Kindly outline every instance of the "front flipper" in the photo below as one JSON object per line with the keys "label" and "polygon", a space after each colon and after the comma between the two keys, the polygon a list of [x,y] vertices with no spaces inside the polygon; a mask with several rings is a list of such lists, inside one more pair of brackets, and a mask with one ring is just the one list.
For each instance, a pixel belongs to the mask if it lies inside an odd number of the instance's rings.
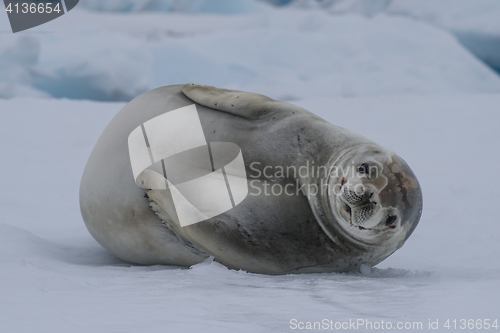
{"label": "front flipper", "polygon": [[283,115],[287,114],[291,115],[296,114],[300,114],[318,117],[304,109],[294,105],[277,101],[263,95],[233,90],[222,89],[211,86],[205,86],[194,84],[187,84],[182,87],[182,92],[190,99],[197,103],[210,108],[225,112],[248,119],[258,119],[277,114]]}

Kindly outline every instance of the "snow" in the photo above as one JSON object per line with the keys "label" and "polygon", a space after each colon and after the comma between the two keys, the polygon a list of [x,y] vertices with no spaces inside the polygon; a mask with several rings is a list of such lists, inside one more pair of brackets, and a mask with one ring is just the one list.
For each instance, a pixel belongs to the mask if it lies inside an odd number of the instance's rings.
{"label": "snow", "polygon": [[[0,100],[0,109],[6,125],[0,133],[0,153],[5,157],[1,170],[5,177],[0,191],[2,215],[0,227],[0,296],[0,331],[5,332],[100,332],[109,331],[132,332],[290,332],[290,321],[311,322],[326,319],[341,322],[359,319],[390,322],[422,321],[425,333],[429,322],[438,319],[441,328],[446,319],[495,319],[498,311],[500,264],[499,226],[496,211],[497,190],[500,186],[495,167],[500,160],[497,147],[500,137],[498,130],[500,94],[441,94],[437,95],[407,95],[348,98],[338,97],[306,98],[295,102],[332,122],[362,134],[399,153],[412,167],[419,179],[424,193],[424,209],[421,223],[402,249],[373,269],[364,269],[362,273],[267,276],[229,270],[211,260],[188,269],[162,266],[132,266],[114,257],[95,242],[85,228],[78,208],[78,185],[86,160],[101,131],[124,104],[50,99],[22,99]],[[361,327],[358,331],[371,331]]]}
{"label": "snow", "polygon": [[[171,14],[142,12],[135,14],[98,13],[75,9],[66,15],[23,34],[0,34],[0,97],[29,96],[50,96],[58,98],[86,99],[102,101],[128,101],[139,94],[153,88],[165,85],[192,82],[266,93],[281,100],[292,100],[312,96],[336,95],[341,96],[370,96],[394,94],[475,93],[500,92],[500,78],[483,63],[473,56],[447,32],[410,18],[381,15],[371,18],[353,15],[333,16],[323,11],[279,10],[266,7],[262,12],[243,15]],[[6,26],[6,15],[0,12],[0,27]]]}

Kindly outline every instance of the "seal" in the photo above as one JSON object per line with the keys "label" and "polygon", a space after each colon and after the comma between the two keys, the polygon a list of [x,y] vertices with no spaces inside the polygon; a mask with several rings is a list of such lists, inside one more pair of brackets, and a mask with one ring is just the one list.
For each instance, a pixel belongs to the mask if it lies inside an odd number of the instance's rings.
{"label": "seal", "polygon": [[[355,133],[331,124],[305,109],[261,95],[192,84],[163,87],[144,93],[127,104],[114,118],[103,132],[90,156],[81,181],[80,200],[82,216],[90,233],[104,247],[123,260],[139,264],[162,264],[188,266],[204,261],[210,256],[230,268],[266,274],[357,271],[362,265],[376,265],[402,246],[418,224],[422,210],[422,191],[414,173],[398,155]],[[248,194],[239,204],[228,210],[195,224],[182,225],[179,219],[181,207],[174,205],[175,192],[148,185],[152,180],[147,172],[141,179],[142,187],[136,183],[127,142],[132,132],[150,120],[194,104],[196,108],[206,142],[231,142],[241,149],[249,189]]]}

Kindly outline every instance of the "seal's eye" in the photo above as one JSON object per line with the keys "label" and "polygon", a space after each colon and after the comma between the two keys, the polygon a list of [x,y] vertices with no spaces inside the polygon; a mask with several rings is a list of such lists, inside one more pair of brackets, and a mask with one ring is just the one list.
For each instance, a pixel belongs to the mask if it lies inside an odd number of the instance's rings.
{"label": "seal's eye", "polygon": [[358,168],[358,173],[363,174],[368,174],[369,172],[369,165],[366,163],[361,164]]}

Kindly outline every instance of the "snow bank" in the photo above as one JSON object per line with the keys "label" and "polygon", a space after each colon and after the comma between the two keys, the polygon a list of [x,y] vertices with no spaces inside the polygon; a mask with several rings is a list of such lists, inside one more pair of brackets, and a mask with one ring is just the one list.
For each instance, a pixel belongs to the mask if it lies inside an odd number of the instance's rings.
{"label": "snow bank", "polygon": [[130,12],[151,11],[200,13],[225,14],[241,14],[261,11],[267,7],[262,1],[250,0],[159,0],[108,0],[104,1],[100,0],[81,0],[78,7],[96,11]]}
{"label": "snow bank", "polygon": [[66,31],[55,34],[49,38],[41,38],[41,42],[44,52],[40,56],[34,81],[34,86],[38,89],[42,90],[57,98],[87,99],[96,100],[127,101],[146,91],[150,88],[150,74],[152,70],[151,66],[150,53],[143,42],[117,33],[111,32],[104,33],[97,28],[78,34],[73,31]]}
{"label": "snow bank", "polygon": [[32,72],[36,69],[40,54],[40,46],[38,40],[31,36],[22,36],[14,38],[8,38],[7,36],[0,34],[0,98],[9,98],[17,96],[23,96],[42,97],[48,95],[33,88],[33,81]]}
{"label": "snow bank", "polygon": [[[141,13],[132,15],[98,14],[81,10],[73,12],[34,30],[54,33],[33,33],[29,36],[1,35],[7,46],[0,49],[6,58],[0,77],[1,84],[15,84],[56,97],[83,99],[127,101],[147,90],[163,85],[193,82],[265,93],[275,98],[291,100],[308,96],[364,96],[394,94],[469,93],[500,92],[500,79],[492,71],[471,55],[447,33],[412,19],[382,15],[370,19],[354,15],[333,16],[321,11],[269,10],[257,14],[232,16]],[[3,97],[25,94],[18,88],[14,94],[4,87]],[[22,53],[26,55],[14,61],[8,52]]]}
{"label": "snow bank", "polygon": [[383,12],[392,15],[402,15],[414,18],[445,28],[454,33],[463,45],[493,68],[500,71],[500,2],[496,0],[353,0],[239,0],[220,0],[216,1],[204,0],[113,0],[106,1],[93,0],[82,0],[80,7],[92,10],[101,11],[133,12],[140,11],[192,12],[201,13],[236,14],[259,12],[266,9],[264,2],[298,8],[327,8],[329,12],[337,14],[358,13],[370,17]]}
{"label": "snow bank", "polygon": [[394,0],[387,9],[387,13],[398,15],[405,15],[425,21],[446,28],[455,34],[461,43],[476,55],[488,64],[500,72],[500,1],[494,0],[442,0],[438,1],[428,0]]}
{"label": "snow bank", "polygon": [[[1,166],[4,177],[0,191],[2,218],[0,224],[0,331],[7,332],[201,332],[290,332],[290,319],[306,322],[326,319],[340,322],[359,319],[397,323],[420,321],[425,325],[417,332],[428,332],[428,321],[438,319],[441,328],[447,318],[495,319],[498,315],[500,252],[496,189],[500,188],[500,178],[495,176],[498,157],[500,95],[455,95],[445,96],[392,96],[349,98],[332,97],[303,99],[297,103],[331,122],[357,132],[396,152],[406,160],[418,176],[424,195],[424,208],[421,222],[404,247],[376,267],[364,273],[266,276],[231,270],[210,260],[189,269],[163,266],[132,266],[114,257],[95,242],[84,226],[78,206],[78,187],[85,163],[100,133],[123,104],[44,99],[22,99],[0,100],[0,109],[6,125],[0,133],[0,153],[5,158]],[[374,332],[361,326],[358,332]]]}
{"label": "snow bank", "polygon": [[[318,12],[313,12],[306,16],[300,12],[271,13],[261,24],[264,28],[257,27],[240,31],[221,32],[210,37],[194,35],[187,44],[177,40],[165,40],[153,50],[154,86],[185,82],[196,82],[264,92],[280,98],[298,98],[311,95],[322,96],[332,95],[359,96],[410,93],[420,94],[458,92],[498,92],[500,80],[488,68],[471,56],[451,37],[444,32],[410,20],[383,16],[369,20],[355,16],[337,17],[333,18]],[[179,63],[184,63],[186,68],[178,67]],[[173,59],[172,63],[164,59]]]}
{"label": "snow bank", "polygon": [[371,17],[377,14],[384,13],[391,15],[402,15],[423,21],[448,30],[453,33],[464,46],[489,65],[500,72],[500,2],[496,0],[375,0],[325,0],[321,1],[311,0],[295,0],[292,6],[304,8],[326,8],[330,13],[339,14],[356,13]]}

